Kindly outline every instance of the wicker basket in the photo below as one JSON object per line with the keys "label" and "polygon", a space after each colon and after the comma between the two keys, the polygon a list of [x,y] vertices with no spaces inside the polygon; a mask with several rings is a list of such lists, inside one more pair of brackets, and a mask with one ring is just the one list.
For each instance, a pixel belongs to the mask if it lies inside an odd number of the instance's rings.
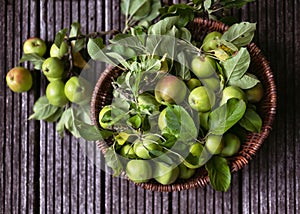
{"label": "wicker basket", "polygon": [[[230,167],[232,172],[242,169],[255,154],[269,134],[271,130],[272,123],[274,119],[276,111],[276,90],[274,82],[273,75],[268,62],[261,52],[261,50],[252,42],[248,47],[251,57],[250,72],[256,75],[260,80],[262,82],[265,93],[263,98],[258,107],[259,114],[262,116],[263,121],[263,125],[260,133],[252,133],[248,134],[246,141],[242,146],[240,152],[229,160]],[[120,72],[118,69],[108,66],[102,74],[99,79],[94,90],[91,105],[91,115],[93,123],[99,128],[98,115],[103,106],[111,103],[112,99],[112,91],[113,89],[111,84],[112,80],[119,76]],[[170,185],[164,185],[154,182],[156,181],[138,184],[137,185],[149,190],[156,191],[162,191],[166,192],[177,191],[199,187],[203,187],[209,183],[209,180],[207,172],[202,166],[193,177],[187,180],[178,181]],[[222,23],[206,19],[196,18],[189,28],[193,34],[193,38],[197,41],[202,41],[203,37],[209,32],[214,31],[224,32],[229,28]],[[102,153],[105,153],[107,146],[107,142],[103,141],[98,141],[97,144]]]}

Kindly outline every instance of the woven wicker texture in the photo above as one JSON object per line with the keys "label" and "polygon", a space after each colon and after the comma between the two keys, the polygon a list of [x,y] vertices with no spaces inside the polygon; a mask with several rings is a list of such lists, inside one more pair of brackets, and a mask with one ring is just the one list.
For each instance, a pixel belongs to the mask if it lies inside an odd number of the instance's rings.
{"label": "woven wicker texture", "polygon": [[[249,72],[255,74],[259,79],[263,85],[264,91],[264,96],[258,105],[258,111],[263,120],[263,125],[260,133],[252,133],[248,134],[246,142],[242,146],[240,152],[229,160],[230,166],[232,172],[242,169],[254,155],[268,136],[271,130],[276,111],[276,89],[272,72],[267,60],[258,47],[253,42],[248,47],[251,57],[251,62]],[[119,69],[108,66],[101,75],[95,87],[91,104],[91,112],[92,122],[99,128],[98,116],[101,109],[106,105],[111,103],[112,99],[112,91],[113,89],[111,83],[120,73]],[[154,191],[162,191],[166,192],[177,191],[199,187],[203,187],[209,183],[209,179],[206,170],[202,166],[193,177],[187,180],[177,181],[173,184],[169,185],[162,185],[154,181],[146,183],[136,184],[146,189]],[[224,32],[229,27],[222,23],[210,20],[198,18],[189,26],[193,37],[196,41],[201,41],[208,32],[215,31]],[[107,146],[111,142],[98,141],[97,144],[103,154],[105,153]]]}

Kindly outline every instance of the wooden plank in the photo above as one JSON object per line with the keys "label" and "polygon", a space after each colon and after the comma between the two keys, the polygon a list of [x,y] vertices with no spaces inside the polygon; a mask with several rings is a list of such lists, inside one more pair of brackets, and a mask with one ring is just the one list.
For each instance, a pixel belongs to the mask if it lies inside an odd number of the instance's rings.
{"label": "wooden plank", "polygon": [[188,211],[188,191],[186,190],[182,191],[180,191],[179,194],[179,213],[184,213]]}
{"label": "wooden plank", "polygon": [[197,206],[196,204],[197,208],[196,206],[197,213],[201,214],[205,213],[206,205],[206,195],[205,197],[206,188],[198,188],[196,191],[196,199],[195,199],[197,202]]}
{"label": "wooden plank", "polygon": [[[286,190],[286,196],[285,200],[286,206],[286,213],[293,213],[295,209],[295,194],[294,190],[295,184],[295,165],[294,161],[295,155],[294,147],[295,142],[294,135],[295,130],[294,127],[297,122],[295,119],[295,111],[287,111],[287,119],[286,124],[287,122],[286,133],[286,142],[288,142],[286,145],[286,163],[285,167],[286,173],[286,182],[285,186]],[[284,8],[291,8],[286,10],[284,19],[285,29],[285,64],[287,80],[287,94],[292,94],[295,90],[295,82],[293,81],[295,78],[295,71],[293,58],[294,54],[293,47],[294,49],[294,40],[295,38],[293,34],[294,25],[299,23],[293,23],[294,7],[293,9],[294,3],[286,0]],[[285,105],[290,106],[295,106],[295,99],[288,99]]]}
{"label": "wooden plank", "polygon": [[[16,96],[20,96],[17,94],[13,94],[13,92],[9,90],[6,90],[6,122],[5,120],[6,129],[5,127],[6,135],[5,133],[6,138],[5,142],[6,142],[4,154],[5,159],[3,163],[6,163],[5,168],[5,190],[4,188],[5,199],[4,210],[7,212],[13,212],[13,211],[17,212],[18,208],[18,204],[16,202],[15,196],[19,193],[14,191],[14,185],[19,186],[13,179],[17,179],[13,177],[15,164],[14,166],[14,154],[13,156],[14,147],[16,147],[15,142],[19,142],[14,138],[14,108],[11,103],[19,104],[14,98]],[[6,8],[7,10],[6,27],[7,31],[6,34],[7,38],[5,47],[11,47],[11,50],[14,50],[15,47],[14,42],[14,18],[15,12],[14,5],[8,4]],[[6,69],[10,69],[10,68],[14,67],[14,53],[8,49],[6,51],[6,61],[7,59]],[[13,205],[17,205],[14,208]],[[9,35],[7,32],[10,32]]]}
{"label": "wooden plank", "polygon": [[[6,147],[6,117],[1,117],[0,120],[0,131],[1,129],[0,136],[0,186],[0,190],[2,194],[0,194],[0,210],[5,210],[5,189],[6,183],[5,179],[6,169],[5,159]],[[1,4],[3,5],[0,9],[0,36],[1,38],[0,43],[1,47],[5,47],[6,45],[6,36],[5,38],[6,30],[6,25],[7,27],[6,21],[7,13],[6,15],[7,9],[7,4]],[[7,89],[6,82],[5,78],[0,78],[0,111],[2,112],[6,112],[6,91]],[[6,60],[0,60],[0,69],[1,67],[0,73],[2,77],[6,76],[7,70],[6,64]],[[4,58],[5,55],[6,57],[6,48],[1,48],[0,51],[0,57]]]}
{"label": "wooden plank", "polygon": [[192,190],[188,190],[187,201],[187,203],[188,213],[195,214],[197,213],[197,204],[198,202],[196,196],[196,189],[190,189]]}
{"label": "wooden plank", "polygon": [[294,93],[296,93],[296,97],[297,97],[294,109],[295,109],[296,116],[295,114],[295,120],[296,122],[294,127],[295,133],[295,142],[294,146],[295,154],[294,152],[295,174],[295,178],[294,176],[295,182],[294,186],[295,196],[295,212],[299,211],[300,209],[300,181],[299,177],[300,173],[300,153],[299,149],[300,135],[300,126],[298,122],[300,117],[300,112],[296,110],[300,108],[300,99],[298,99],[299,95],[300,87],[300,80],[299,73],[297,76],[297,72],[300,65],[300,52],[299,48],[295,48],[300,46],[300,30],[298,24],[296,24],[300,22],[300,12],[299,14],[300,2],[298,1],[294,1],[294,3],[293,7],[295,8],[294,13],[294,18],[293,16],[294,24],[293,34],[294,36],[294,44],[293,48],[294,54],[293,58],[294,58],[294,75],[295,88]]}
{"label": "wooden plank", "polygon": [[205,187],[206,191],[205,190],[206,195],[205,193],[206,201],[205,212],[207,213],[211,213],[215,212],[214,194],[215,192],[211,186],[209,186]]}
{"label": "wooden plank", "polygon": [[[267,173],[268,183],[267,200],[269,201],[273,200],[275,203],[267,203],[267,209],[269,213],[276,213],[277,206],[275,202],[277,197],[276,184],[277,177],[276,170],[276,159],[277,145],[276,147],[277,141],[277,135],[274,133],[277,133],[277,127],[275,123],[274,125],[273,131],[268,139],[265,143],[268,149],[268,157],[267,155],[268,163],[268,169]],[[276,47],[274,47],[274,40],[276,32],[275,33],[276,24],[275,20],[276,18],[275,1],[268,1],[266,13],[266,27],[265,32],[269,32],[265,36],[265,42],[262,42],[266,45],[265,48],[266,54],[270,61],[271,65],[275,65],[277,60],[276,53]],[[273,72],[277,72],[274,69]]]}
{"label": "wooden plank", "polygon": [[[76,206],[73,204],[71,199],[72,181],[74,178],[72,175],[72,170],[74,170],[72,166],[72,156],[71,158],[72,147],[77,143],[72,141],[74,140],[70,135],[66,135],[63,140],[61,144],[62,156],[62,178],[61,182],[62,184],[61,207],[62,213],[70,213],[72,209],[72,207]],[[63,4],[61,5],[61,9],[63,12],[61,13],[62,21],[61,28],[67,27],[69,28],[70,27],[71,19],[71,1],[63,1]]]}
{"label": "wooden plank", "polygon": [[179,196],[180,198],[179,194],[180,195],[178,191],[174,192],[172,194],[172,213],[175,213],[173,214],[179,213],[180,209],[180,203],[179,203],[180,201]]}
{"label": "wooden plank", "polygon": [[[258,202],[259,202],[257,206],[258,208],[257,212],[263,213],[267,213],[268,211],[268,206],[267,208],[268,200],[268,189],[269,191],[268,182],[268,169],[269,161],[267,161],[267,156],[264,154],[268,154],[269,147],[269,143],[267,140],[262,146],[262,147],[258,152],[257,156],[259,157],[257,162],[259,171],[258,174]],[[259,25],[257,27],[257,33],[258,35],[257,42],[262,50],[265,52],[267,47],[266,48],[267,41],[268,39],[266,35],[267,23],[266,18],[267,4],[264,1],[260,2],[259,7],[257,4],[257,20],[261,20]]]}
{"label": "wooden plank", "polygon": [[240,171],[238,172],[234,172],[232,175],[232,181],[231,186],[229,190],[230,194],[224,193],[223,200],[224,198],[224,206],[223,204],[224,209],[223,212],[226,213],[238,213],[240,210],[241,205],[241,201],[239,196],[241,195],[241,188],[240,184],[241,178],[241,173]]}
{"label": "wooden plank", "polygon": [[[146,191],[145,202],[146,200],[145,205],[146,213],[149,214],[153,214],[154,212],[154,195],[153,191],[148,190]],[[126,213],[126,212],[127,211],[123,212]]]}
{"label": "wooden plank", "polygon": [[[276,155],[276,160],[277,170],[276,174],[277,180],[276,179],[277,193],[276,203],[277,205],[277,212],[286,212],[286,205],[285,201],[286,195],[286,189],[285,185],[286,179],[286,168],[285,170],[286,162],[286,157],[285,153],[286,149],[286,143],[277,143],[276,146],[277,150]],[[285,53],[285,35],[284,22],[282,19],[285,15],[286,11],[284,7],[284,2],[276,2],[276,35],[275,40],[276,44],[276,58],[281,60],[281,63],[275,64],[274,70],[278,72],[286,69],[284,61]],[[281,124],[277,123],[277,133],[276,131],[277,138],[277,142],[286,142],[286,134],[287,122],[286,117],[287,119],[288,110],[286,104],[279,99],[278,107],[278,111],[281,116],[280,118]],[[277,84],[278,90],[278,97],[288,97],[287,86],[287,80],[286,75],[277,75],[277,82],[280,82],[280,84]]]}
{"label": "wooden plank", "polygon": [[[31,120],[30,122],[28,119],[29,116],[32,112],[32,107],[34,103],[35,96],[35,92],[39,92],[39,84],[36,84],[37,80],[39,80],[39,75],[35,75],[35,73],[33,70],[33,88],[30,92],[22,94],[21,117],[21,142],[17,145],[21,145],[20,158],[20,212],[25,212],[25,211],[30,213],[34,212],[34,201],[39,197],[35,195],[35,186],[34,188],[36,178],[35,173],[35,140],[37,134],[35,130],[35,126],[36,122]],[[35,12],[36,12],[36,2],[23,1],[20,5],[20,10],[25,14],[29,15],[21,17],[22,22],[21,27],[19,50],[20,50],[19,54],[22,55],[22,50],[23,42],[29,37],[31,32],[36,33],[37,20]],[[29,68],[29,63],[25,63],[25,67]],[[27,23],[32,23],[32,25],[28,25]]]}

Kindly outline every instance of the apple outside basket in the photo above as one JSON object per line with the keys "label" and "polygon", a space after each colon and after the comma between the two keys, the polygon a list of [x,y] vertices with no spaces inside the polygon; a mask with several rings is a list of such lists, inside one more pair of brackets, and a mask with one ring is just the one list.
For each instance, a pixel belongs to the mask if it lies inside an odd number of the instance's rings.
{"label": "apple outside basket", "polygon": [[[262,128],[260,133],[249,133],[238,154],[228,159],[231,171],[234,172],[242,169],[255,154],[269,134],[271,130],[276,111],[276,89],[272,72],[267,60],[258,47],[252,42],[247,48],[250,53],[251,61],[249,71],[257,76],[264,88],[264,97],[258,104],[257,109],[262,118],[263,122]],[[93,124],[100,128],[98,117],[100,110],[106,105],[112,103],[112,93],[113,89],[111,82],[120,75],[120,70],[111,66],[108,66],[101,75],[94,89],[91,104],[91,116]],[[174,183],[169,185],[163,185],[151,180],[150,182],[135,184],[148,190],[166,192],[177,191],[206,186],[209,182],[208,174],[204,167],[200,167],[192,178],[185,180],[178,180]],[[193,39],[201,42],[206,34],[212,31],[218,31],[223,33],[229,28],[225,24],[215,21],[200,18],[196,18],[189,26]],[[105,154],[107,147],[112,142],[106,141],[97,141],[98,147],[103,154]]]}

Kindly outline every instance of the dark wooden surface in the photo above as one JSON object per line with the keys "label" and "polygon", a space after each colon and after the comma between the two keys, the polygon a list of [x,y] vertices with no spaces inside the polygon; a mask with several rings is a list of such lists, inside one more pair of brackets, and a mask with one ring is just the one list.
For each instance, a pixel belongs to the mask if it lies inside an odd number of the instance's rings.
{"label": "dark wooden surface", "polygon": [[[269,60],[273,70],[278,90],[278,110],[272,133],[248,166],[233,175],[231,188],[225,193],[215,192],[211,187],[171,193],[162,193],[146,191],[118,178],[113,178],[97,167],[93,163],[86,155],[87,144],[93,147],[92,143],[77,140],[67,135],[63,140],[56,134],[54,125],[43,122],[30,121],[26,120],[32,112],[33,103],[41,95],[45,93],[45,81],[37,71],[33,72],[35,79],[33,89],[29,93],[17,94],[11,92],[6,85],[5,76],[9,69],[16,66],[22,54],[22,43],[29,37],[37,36],[49,41],[53,40],[55,32],[77,20],[82,24],[84,33],[122,27],[119,4],[120,0],[5,0],[0,0],[0,113],[0,213],[300,213],[300,207],[300,98],[300,26],[300,0],[279,1],[271,0],[257,0],[239,11],[232,12],[241,20],[257,22],[257,32],[255,40]],[[101,165],[105,163],[94,154]]]}

